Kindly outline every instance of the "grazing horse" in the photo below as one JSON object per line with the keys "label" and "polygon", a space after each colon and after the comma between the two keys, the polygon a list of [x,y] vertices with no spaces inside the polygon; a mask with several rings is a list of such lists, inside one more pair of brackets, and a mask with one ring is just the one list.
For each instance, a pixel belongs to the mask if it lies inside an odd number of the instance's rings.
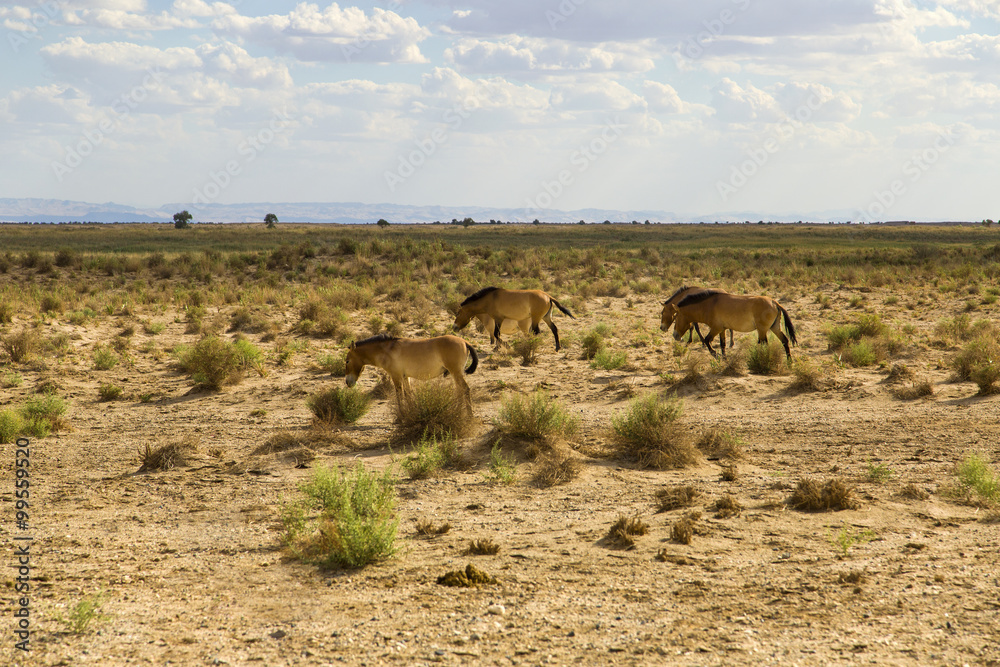
{"label": "grazing horse", "polygon": [[501,323],[506,319],[519,322],[526,319],[531,321],[530,331],[537,335],[540,331],[538,322],[545,321],[554,335],[556,350],[560,349],[558,329],[551,319],[551,311],[554,306],[567,315],[575,319],[571,312],[546,293],[539,290],[510,290],[494,287],[487,287],[478,291],[463,301],[457,314],[454,326],[454,331],[459,331],[465,327],[473,317],[484,313],[490,316],[494,321],[493,337],[498,348],[500,341]]}
{"label": "grazing horse", "polygon": [[[784,346],[787,358],[791,359],[789,341],[797,343],[794,327],[786,310],[771,297],[734,295],[721,292],[704,291],[686,296],[679,303],[672,305],[674,329],[674,338],[679,341],[695,322],[702,322],[710,326],[709,335],[702,340],[712,355],[717,356],[709,342],[726,328],[743,332],[758,331],[758,344],[766,344],[768,328],[775,333]],[[780,324],[782,316],[788,336],[781,331]],[[725,355],[724,339],[720,344]]]}
{"label": "grazing horse", "polygon": [[[501,333],[514,333],[519,330],[526,335],[528,334],[531,322],[531,317],[517,321],[504,319],[501,325]],[[494,334],[495,328],[495,322],[491,316],[485,313],[481,313],[476,317],[490,336],[490,343],[496,346],[496,338]]]}
{"label": "grazing horse", "polygon": [[[365,365],[377,366],[387,372],[395,388],[398,402],[401,407],[404,400],[412,401],[412,390],[408,378],[426,380],[450,373],[455,382],[456,392],[471,414],[471,391],[463,375],[474,373],[478,365],[478,357],[475,350],[463,338],[447,335],[425,339],[399,338],[381,334],[351,344],[346,360],[346,384],[350,387],[354,386]],[[464,369],[469,356],[472,362],[468,370]]]}
{"label": "grazing horse", "polygon": [[[715,292],[720,291],[688,286],[682,286],[671,295],[663,304],[663,309],[661,313],[661,331],[667,331],[673,321],[673,314],[672,305],[677,303],[685,297],[691,294],[703,291]],[[693,322],[693,329],[690,333],[688,343],[693,342],[693,336],[696,331],[700,339],[704,340],[697,322]],[[733,347],[733,330],[729,328],[729,335],[730,347]],[[724,349],[724,342],[725,330],[720,335],[720,346]]]}

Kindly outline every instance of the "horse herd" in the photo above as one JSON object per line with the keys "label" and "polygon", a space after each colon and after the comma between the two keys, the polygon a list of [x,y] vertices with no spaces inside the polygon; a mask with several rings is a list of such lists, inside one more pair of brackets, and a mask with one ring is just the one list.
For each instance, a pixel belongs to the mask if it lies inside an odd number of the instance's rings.
{"label": "horse herd", "polygon": [[[731,348],[733,331],[745,332],[758,331],[758,344],[766,344],[768,329],[782,342],[787,358],[791,359],[789,343],[797,343],[794,327],[787,311],[772,298],[764,296],[733,295],[720,290],[683,286],[663,303],[660,330],[667,331],[673,324],[675,341],[691,331],[690,342],[696,332],[712,355],[717,356],[710,342],[718,335],[721,353],[725,356],[725,330],[729,331]],[[399,405],[414,400],[408,378],[426,380],[450,373],[455,383],[457,395],[471,415],[471,391],[463,375],[473,373],[478,365],[478,357],[474,348],[461,337],[450,335],[421,339],[400,338],[381,334],[351,344],[346,357],[346,384],[353,387],[365,366],[370,365],[383,369],[391,378]],[[501,344],[500,333],[516,331],[540,333],[539,323],[544,321],[553,333],[556,350],[560,349],[558,329],[551,319],[553,306],[573,319],[572,313],[551,296],[541,290],[511,290],[488,286],[471,295],[460,304],[453,327],[456,332],[465,328],[474,316],[478,318],[490,334],[491,342],[497,349]],[[708,336],[702,336],[699,323],[709,326]],[[787,336],[779,327],[783,318]]]}

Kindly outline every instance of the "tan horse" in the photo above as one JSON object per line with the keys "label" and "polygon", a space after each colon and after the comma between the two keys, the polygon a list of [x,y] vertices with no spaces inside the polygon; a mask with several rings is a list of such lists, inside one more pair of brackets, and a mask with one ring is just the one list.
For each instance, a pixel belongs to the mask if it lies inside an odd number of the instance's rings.
{"label": "tan horse", "polygon": [[[696,292],[707,291],[716,292],[721,290],[712,290],[698,287],[682,286],[671,295],[663,304],[663,309],[661,313],[661,330],[666,332],[673,321],[674,313],[672,305],[678,303],[685,297]],[[703,342],[704,339],[696,321],[689,336],[688,343],[693,342],[693,336],[696,332]],[[733,347],[733,329],[728,329],[729,333],[730,347]],[[724,349],[724,342],[725,330],[720,335],[720,346]]]}
{"label": "tan horse", "polygon": [[[500,327],[501,333],[514,333],[519,330],[526,335],[529,331],[531,321],[531,317],[516,321],[508,319],[503,320]],[[482,325],[484,330],[488,332],[490,337],[490,343],[496,346],[496,338],[494,334],[495,328],[495,321],[491,316],[485,313],[482,313],[476,316]]]}
{"label": "tan horse", "polygon": [[[380,334],[352,344],[346,357],[346,384],[350,387],[354,386],[365,365],[377,366],[387,372],[395,388],[398,402],[401,407],[404,400],[412,401],[412,390],[408,378],[424,380],[450,373],[455,383],[457,395],[471,415],[471,391],[463,375],[474,373],[478,365],[478,357],[474,348],[460,337],[448,335],[425,339],[398,338]],[[469,356],[472,361],[470,368],[464,369]]]}
{"label": "tan horse", "polygon": [[530,330],[534,335],[539,333],[539,322],[545,321],[554,335],[556,350],[560,349],[558,329],[551,319],[551,313],[553,306],[572,318],[573,314],[545,292],[538,290],[510,290],[493,287],[488,287],[480,290],[463,301],[457,314],[454,326],[454,331],[459,331],[465,327],[474,316],[487,313],[494,321],[494,329],[493,334],[495,346],[499,346],[501,323],[505,320],[519,321],[530,318]]}
{"label": "tan horse", "polygon": [[[726,328],[743,332],[757,330],[759,344],[767,344],[767,331],[771,329],[783,344],[787,358],[791,359],[789,341],[797,343],[794,327],[786,310],[772,298],[764,296],[733,295],[722,292],[704,291],[686,296],[673,306],[674,339],[679,340],[692,326],[694,322],[701,322],[710,326],[708,337],[702,340],[712,355],[717,356],[709,342]],[[782,316],[788,336],[781,331],[780,324]],[[725,354],[724,341],[721,341],[722,353]]]}

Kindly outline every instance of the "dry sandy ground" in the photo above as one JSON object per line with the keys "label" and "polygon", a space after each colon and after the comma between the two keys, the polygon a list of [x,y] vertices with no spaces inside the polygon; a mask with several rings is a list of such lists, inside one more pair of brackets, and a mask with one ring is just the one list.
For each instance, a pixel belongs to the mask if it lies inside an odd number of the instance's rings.
{"label": "dry sandy ground", "polygon": [[[307,395],[341,380],[310,368],[310,361],[335,344],[316,340],[287,367],[268,362],[268,373],[217,393],[190,393],[190,379],[174,370],[168,353],[158,359],[140,349],[151,339],[160,350],[195,338],[169,316],[138,313],[168,326],[158,337],[136,331],[132,366],[93,371],[93,344],[111,339],[127,321],[118,317],[86,328],[51,322],[44,334],[70,333],[74,353],[18,370],[25,382],[3,391],[3,404],[22,402],[43,381],[54,381],[68,402],[71,430],[31,444],[32,628],[30,658],[13,649],[11,575],[5,575],[3,663],[44,665],[191,664],[614,664],[796,664],[1000,665],[1000,529],[987,512],[948,499],[956,463],[972,450],[998,462],[998,397],[977,397],[974,384],[949,382],[948,350],[916,343],[902,360],[935,387],[933,396],[907,402],[893,397],[885,369],[833,368],[827,390],[789,393],[790,376],[713,377],[700,387],[684,387],[684,423],[694,435],[716,426],[739,436],[747,451],[736,481],[723,482],[719,460],[676,471],[641,470],[594,454],[608,442],[609,419],[627,405],[627,393],[664,390],[661,371],[684,376],[686,361],[673,356],[673,340],[645,348],[626,347],[631,323],[642,319],[651,332],[658,326],[659,302],[649,295],[628,308],[623,300],[593,299],[578,320],[556,320],[570,338],[604,320],[620,333],[613,346],[629,351],[630,371],[593,371],[574,346],[555,353],[548,332],[537,365],[495,367],[484,334],[465,332],[485,358],[472,384],[478,430],[466,443],[484,459],[501,394],[489,391],[501,379],[526,392],[543,385],[581,420],[579,436],[570,444],[584,463],[579,478],[545,489],[531,484],[532,462],[521,462],[517,483],[500,487],[484,482],[485,466],[399,484],[400,554],[387,562],[358,571],[327,572],[289,559],[281,544],[280,510],[312,472],[278,456],[252,457],[251,452],[278,431],[308,429]],[[390,407],[383,399],[346,435],[359,449],[321,448],[309,466],[357,461],[383,468],[395,459],[385,445],[392,432]],[[801,334],[795,353],[829,365],[823,326],[857,315],[843,310],[850,292],[827,287],[835,308],[821,311],[810,295],[781,295]],[[847,480],[861,501],[860,509],[819,513],[792,511],[784,502],[805,477]],[[671,526],[689,509],[656,514],[655,491],[678,483],[700,489],[698,532],[688,546],[671,540]],[[138,449],[184,438],[197,436],[202,454],[194,466],[139,475]],[[104,591],[103,618],[83,635],[68,634],[56,619],[88,594]],[[632,550],[611,548],[602,538],[620,515],[638,516],[651,527]],[[500,584],[467,590],[440,586],[436,577],[471,563],[497,577]],[[917,316],[901,306],[879,310],[887,320],[916,325],[915,341],[930,333],[936,320],[959,311],[942,309]],[[4,543],[12,543],[13,452],[4,450],[2,502]],[[745,507],[740,515],[719,519],[711,506],[728,493]],[[470,540],[487,538],[501,545],[495,556],[463,555]],[[430,539],[416,535],[417,520],[451,524],[450,532]],[[126,400],[100,402],[96,390],[103,381],[123,386]],[[834,540],[838,534],[868,536],[842,553]],[[909,484],[931,493],[924,501],[898,495]],[[888,482],[869,480],[874,465],[892,469]],[[368,370],[360,385],[371,388],[377,377]]]}

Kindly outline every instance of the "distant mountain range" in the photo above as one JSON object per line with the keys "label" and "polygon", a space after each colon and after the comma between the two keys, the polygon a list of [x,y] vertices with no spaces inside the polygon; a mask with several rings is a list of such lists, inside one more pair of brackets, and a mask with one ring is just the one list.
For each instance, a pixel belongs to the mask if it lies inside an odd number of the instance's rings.
{"label": "distant mountain range", "polygon": [[126,222],[172,222],[173,214],[187,209],[192,215],[194,222],[262,222],[266,214],[273,213],[283,222],[370,224],[384,218],[391,223],[414,223],[449,222],[470,217],[477,222],[530,222],[538,218],[541,222],[572,223],[582,220],[588,223],[644,221],[670,223],[766,221],[787,222],[845,222],[851,220],[852,213],[841,210],[808,213],[768,214],[747,211],[709,214],[702,216],[680,216],[668,211],[652,210],[623,210],[590,208],[571,211],[552,210],[536,211],[514,208],[423,206],[392,204],[370,204],[351,202],[211,204],[202,206],[180,203],[166,204],[157,208],[138,208],[109,202],[102,204],[52,199],[0,198],[0,222],[58,223],[71,222],[98,222],[103,223]]}

